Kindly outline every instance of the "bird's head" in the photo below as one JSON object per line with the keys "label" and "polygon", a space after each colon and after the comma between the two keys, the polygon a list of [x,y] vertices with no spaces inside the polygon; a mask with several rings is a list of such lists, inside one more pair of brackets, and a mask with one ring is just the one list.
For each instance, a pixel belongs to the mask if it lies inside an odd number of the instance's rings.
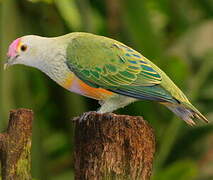
{"label": "bird's head", "polygon": [[4,69],[5,69],[9,66],[16,64],[24,64],[24,65],[36,67],[41,61],[42,57],[44,54],[44,49],[46,45],[45,45],[44,37],[37,36],[33,35],[27,35],[29,36],[25,36],[18,38],[11,43],[8,50],[7,57],[8,55],[8,59],[7,61],[4,65]]}

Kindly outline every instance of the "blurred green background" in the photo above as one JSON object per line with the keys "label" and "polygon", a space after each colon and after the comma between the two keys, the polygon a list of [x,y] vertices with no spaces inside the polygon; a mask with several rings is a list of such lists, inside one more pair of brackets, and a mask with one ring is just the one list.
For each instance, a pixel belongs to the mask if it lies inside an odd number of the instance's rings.
{"label": "blurred green background", "polygon": [[[3,71],[3,62],[5,61],[8,45],[17,37],[29,34],[35,34],[43,36],[57,36],[76,31],[85,31],[114,38],[136,49],[163,69],[186,94],[199,110],[212,122],[213,117],[213,7],[213,0],[208,0],[90,0],[0,0],[0,55],[1,59],[0,76],[0,91],[1,95],[0,108],[0,126],[1,130],[5,129],[7,122],[8,110],[22,107],[34,109],[35,119],[33,127],[33,149],[32,172],[34,178],[48,180],[67,180],[73,178],[73,126],[70,119],[88,110],[95,110],[99,107],[96,101],[73,94],[60,87],[42,73],[35,69],[18,65],[11,68],[7,71]],[[155,103],[146,101],[138,102],[118,111],[118,113],[143,116],[151,124],[154,129],[157,141],[157,150],[154,165],[153,180],[213,180],[213,128],[212,123],[208,125],[198,122],[198,127],[189,127],[164,107]]]}

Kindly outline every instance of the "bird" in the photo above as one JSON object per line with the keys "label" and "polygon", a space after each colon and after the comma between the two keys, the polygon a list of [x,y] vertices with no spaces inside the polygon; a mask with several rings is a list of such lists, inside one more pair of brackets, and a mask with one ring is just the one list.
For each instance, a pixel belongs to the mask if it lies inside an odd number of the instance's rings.
{"label": "bird", "polygon": [[143,100],[148,100],[157,102],[165,106],[189,125],[195,125],[194,117],[195,118],[208,122],[207,118],[198,111],[190,102],[184,94],[166,74],[155,64],[134,49],[116,40],[102,36],[84,32],[73,32],[68,34],[56,37],[44,37],[36,35],[28,35],[18,38],[11,43],[8,49],[7,58],[7,62],[3,65],[6,70],[10,65],[21,64],[36,68],[43,72],[61,86],[70,91],[99,101],[100,107],[97,113],[108,113],[124,107],[136,101]]}

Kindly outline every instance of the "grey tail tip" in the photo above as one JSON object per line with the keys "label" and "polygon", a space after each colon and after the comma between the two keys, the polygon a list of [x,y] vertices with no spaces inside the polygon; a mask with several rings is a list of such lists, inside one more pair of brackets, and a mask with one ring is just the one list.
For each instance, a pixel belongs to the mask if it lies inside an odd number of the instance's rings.
{"label": "grey tail tip", "polygon": [[168,109],[169,109],[178,116],[185,121],[188,125],[193,126],[197,125],[196,124],[193,120],[193,118],[196,118],[202,120],[207,123],[209,123],[208,119],[204,116],[197,110],[196,111],[190,108],[182,107],[184,106],[174,105],[166,105]]}
{"label": "grey tail tip", "polygon": [[182,118],[187,124],[191,126],[195,126],[196,124],[193,120],[192,118],[196,118],[202,120],[206,123],[209,123],[208,119],[206,117],[199,113],[199,114],[195,112],[191,111],[191,115],[187,116],[189,117]]}

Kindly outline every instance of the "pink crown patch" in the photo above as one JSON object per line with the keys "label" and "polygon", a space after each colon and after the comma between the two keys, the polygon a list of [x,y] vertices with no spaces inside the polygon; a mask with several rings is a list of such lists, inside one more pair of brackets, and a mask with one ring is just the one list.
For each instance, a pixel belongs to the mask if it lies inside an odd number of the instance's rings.
{"label": "pink crown patch", "polygon": [[12,42],[9,47],[9,49],[7,55],[8,57],[12,57],[16,56],[18,46],[19,46],[21,38],[18,38]]}

